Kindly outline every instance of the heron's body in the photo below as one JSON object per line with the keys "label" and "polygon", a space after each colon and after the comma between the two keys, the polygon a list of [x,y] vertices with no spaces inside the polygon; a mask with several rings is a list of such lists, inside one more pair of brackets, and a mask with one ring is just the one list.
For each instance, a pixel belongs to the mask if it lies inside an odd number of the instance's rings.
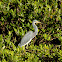
{"label": "heron's body", "polygon": [[[23,46],[29,43],[32,39],[33,37],[34,39],[34,37],[32,33],[34,32],[30,31],[28,33],[27,32],[23,38],[22,39],[20,44],[19,42],[19,46]],[[28,35],[29,35],[29,36],[28,37]],[[27,39],[27,40],[26,41],[26,39]]]}
{"label": "heron's body", "polygon": [[[25,35],[22,39],[20,43],[17,45],[22,46],[27,45],[37,34],[38,33],[38,29],[36,25],[35,24],[37,20],[34,20],[32,23],[33,26],[35,30],[35,32],[31,31],[30,31],[27,33]],[[38,21],[38,23],[39,23],[39,22]]]}

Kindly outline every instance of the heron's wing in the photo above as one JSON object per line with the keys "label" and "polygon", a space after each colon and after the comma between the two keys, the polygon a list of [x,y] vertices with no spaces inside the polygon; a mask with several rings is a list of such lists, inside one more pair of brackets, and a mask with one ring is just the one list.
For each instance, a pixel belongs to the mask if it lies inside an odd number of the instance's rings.
{"label": "heron's wing", "polygon": [[22,39],[20,43],[17,45],[22,46],[23,46],[29,43],[35,36],[35,34],[31,31],[29,31],[29,32],[25,34],[25,35]]}

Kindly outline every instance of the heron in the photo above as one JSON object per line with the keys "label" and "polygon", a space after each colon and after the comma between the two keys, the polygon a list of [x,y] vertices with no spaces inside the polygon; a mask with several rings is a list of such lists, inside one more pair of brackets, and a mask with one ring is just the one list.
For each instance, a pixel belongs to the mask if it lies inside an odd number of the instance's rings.
{"label": "heron", "polygon": [[35,31],[34,32],[32,31],[27,32],[24,37],[23,37],[21,41],[18,45],[21,47],[27,45],[30,41],[31,43],[31,41],[38,33],[38,29],[36,25],[34,24],[37,23],[42,23],[36,20],[33,20],[32,24]]}

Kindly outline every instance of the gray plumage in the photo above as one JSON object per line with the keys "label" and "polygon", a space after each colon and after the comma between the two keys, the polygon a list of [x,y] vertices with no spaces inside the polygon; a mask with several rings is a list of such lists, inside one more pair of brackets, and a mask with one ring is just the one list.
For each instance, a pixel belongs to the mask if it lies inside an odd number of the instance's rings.
{"label": "gray plumage", "polygon": [[35,30],[35,32],[31,31],[27,32],[25,35],[22,39],[20,43],[18,44],[20,47],[26,45],[37,35],[38,31],[38,29],[36,25],[34,24],[37,23],[41,23],[36,20],[33,20],[32,24]]}

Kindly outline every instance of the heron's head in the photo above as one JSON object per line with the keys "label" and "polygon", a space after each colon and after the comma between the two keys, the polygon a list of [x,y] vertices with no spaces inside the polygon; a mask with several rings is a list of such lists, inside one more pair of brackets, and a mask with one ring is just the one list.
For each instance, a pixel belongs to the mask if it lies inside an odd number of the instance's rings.
{"label": "heron's head", "polygon": [[36,21],[38,20],[33,20],[34,25],[36,23],[42,23],[38,21]]}

